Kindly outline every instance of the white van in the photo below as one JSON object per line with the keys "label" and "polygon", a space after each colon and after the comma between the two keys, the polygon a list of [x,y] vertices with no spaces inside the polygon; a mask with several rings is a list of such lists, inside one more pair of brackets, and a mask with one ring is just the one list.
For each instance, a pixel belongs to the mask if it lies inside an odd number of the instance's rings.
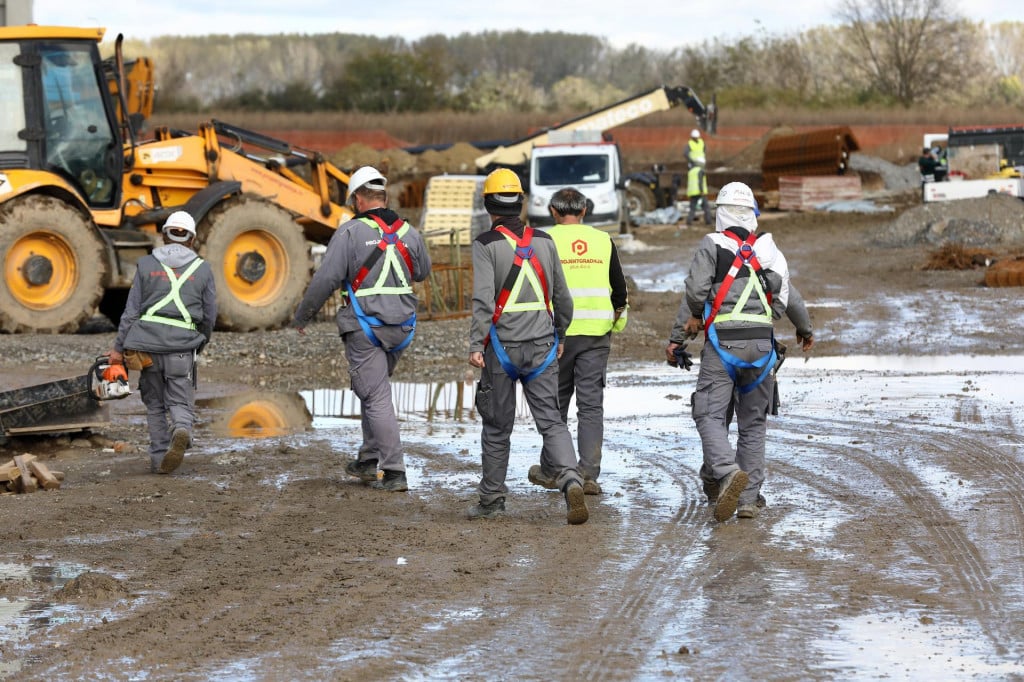
{"label": "white van", "polygon": [[527,224],[539,227],[552,225],[553,221],[548,210],[549,201],[555,192],[566,187],[575,187],[595,204],[585,220],[587,224],[611,232],[625,231],[627,227],[620,155],[616,144],[608,142],[541,145],[533,148],[530,163],[527,211]]}

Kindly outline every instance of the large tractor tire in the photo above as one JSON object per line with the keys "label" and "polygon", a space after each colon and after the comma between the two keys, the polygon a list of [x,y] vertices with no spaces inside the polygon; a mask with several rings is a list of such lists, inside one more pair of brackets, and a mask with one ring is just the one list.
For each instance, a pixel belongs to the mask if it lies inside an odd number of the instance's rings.
{"label": "large tractor tire", "polygon": [[0,252],[3,258],[3,281],[0,285],[0,330],[10,333],[19,332],[64,333],[75,332],[85,320],[92,316],[102,295],[107,260],[103,243],[92,222],[76,210],[56,198],[45,196],[28,196],[11,200],[0,211]]}
{"label": "large tractor tire", "polygon": [[636,182],[632,182],[627,185],[626,192],[626,204],[630,220],[634,224],[638,224],[641,217],[645,214],[652,211],[657,207],[654,192],[647,186]]}
{"label": "large tractor tire", "polygon": [[245,196],[227,200],[208,214],[198,226],[197,242],[199,254],[210,263],[214,274],[217,291],[218,311],[217,328],[229,331],[246,331],[281,327],[290,320],[310,280],[312,264],[309,248],[301,228],[286,211],[258,198]]}

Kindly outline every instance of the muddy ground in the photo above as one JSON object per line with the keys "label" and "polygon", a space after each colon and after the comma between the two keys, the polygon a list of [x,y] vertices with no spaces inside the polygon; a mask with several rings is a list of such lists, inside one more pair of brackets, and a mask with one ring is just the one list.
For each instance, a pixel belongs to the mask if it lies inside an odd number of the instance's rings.
{"label": "muddy ground", "polygon": [[[585,526],[568,527],[560,495],[531,486],[525,477],[540,441],[522,408],[513,446],[507,518],[467,521],[478,472],[479,420],[472,410],[463,322],[427,322],[395,378],[411,485],[409,493],[378,493],[343,475],[342,463],[359,445],[357,405],[348,388],[339,342],[326,322],[300,341],[293,331],[216,336],[201,370],[198,439],[179,472],[169,477],[148,474],[142,406],[136,395],[110,406],[111,423],[86,438],[10,439],[0,459],[29,450],[66,476],[61,490],[0,498],[0,678],[15,680],[722,679],[1024,679],[1024,380],[1021,290],[979,288],[980,272],[920,270],[934,243],[882,240],[893,213],[763,215],[762,230],[773,231],[811,308],[818,344],[806,359],[795,349],[780,372],[782,410],[769,424],[767,508],[758,519],[715,523],[698,486],[700,445],[686,406],[697,374],[664,366],[661,355],[691,252],[705,229],[643,226],[621,252],[636,285],[628,330],[617,338],[609,379],[603,496],[588,498],[592,516]],[[72,374],[112,338],[102,331],[88,335],[2,337],[2,390]],[[792,326],[779,323],[780,338],[795,348]],[[896,211],[913,210],[913,196],[895,200]]]}

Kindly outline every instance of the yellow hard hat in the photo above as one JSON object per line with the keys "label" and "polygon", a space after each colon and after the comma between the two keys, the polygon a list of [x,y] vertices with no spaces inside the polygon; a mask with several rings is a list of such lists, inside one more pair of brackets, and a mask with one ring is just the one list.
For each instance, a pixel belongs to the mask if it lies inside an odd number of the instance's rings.
{"label": "yellow hard hat", "polygon": [[483,192],[485,195],[490,194],[512,194],[514,193],[523,194],[523,189],[519,176],[513,171],[507,168],[500,168],[491,172],[485,180]]}

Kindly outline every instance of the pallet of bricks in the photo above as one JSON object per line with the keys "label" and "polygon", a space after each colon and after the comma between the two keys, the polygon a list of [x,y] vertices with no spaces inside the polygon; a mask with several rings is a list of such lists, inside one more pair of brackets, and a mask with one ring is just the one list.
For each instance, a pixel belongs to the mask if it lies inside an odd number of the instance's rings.
{"label": "pallet of bricks", "polygon": [[59,489],[64,478],[64,473],[57,471],[52,471],[32,454],[26,453],[14,457],[6,463],[0,464],[0,494],[30,493],[39,490],[50,490]]}

